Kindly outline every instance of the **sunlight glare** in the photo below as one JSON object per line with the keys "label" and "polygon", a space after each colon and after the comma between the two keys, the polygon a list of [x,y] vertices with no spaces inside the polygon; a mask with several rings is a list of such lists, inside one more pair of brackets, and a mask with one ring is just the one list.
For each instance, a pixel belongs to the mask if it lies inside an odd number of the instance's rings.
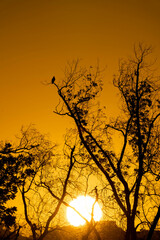
{"label": "sunlight glare", "polygon": [[[91,217],[92,207],[95,201],[95,199],[89,196],[79,196],[70,203],[70,205],[76,209],[79,213],[89,221],[91,220]],[[68,207],[67,210],[67,218],[71,225],[76,226],[84,225],[86,221],[81,217],[80,216],[79,214],[75,212],[72,208]],[[100,207],[98,203],[96,201],[94,208],[94,212],[93,217],[95,221],[99,221],[100,220],[102,216],[102,212]]]}

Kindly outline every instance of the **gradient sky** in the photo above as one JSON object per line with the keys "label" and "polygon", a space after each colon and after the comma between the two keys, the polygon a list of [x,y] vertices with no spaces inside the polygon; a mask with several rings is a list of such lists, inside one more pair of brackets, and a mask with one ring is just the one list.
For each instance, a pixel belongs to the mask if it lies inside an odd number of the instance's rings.
{"label": "gradient sky", "polygon": [[107,66],[105,70],[103,100],[111,111],[115,109],[116,100],[114,100],[116,95],[111,85],[113,73],[116,73],[119,59],[132,54],[133,44],[142,41],[155,47],[153,56],[158,59],[156,63],[160,63],[160,0],[55,0],[0,0],[0,132],[1,136],[0,140],[12,139],[19,131],[22,125],[35,124],[38,130],[45,133],[49,133],[55,142],[60,140],[61,135],[65,133],[65,129],[68,125],[64,119],[54,115],[53,111],[58,100],[56,92],[52,85],[46,86],[41,83],[45,81],[50,81],[54,74],[57,79],[63,77],[63,70],[67,61],[77,58],[82,58],[83,64],[90,65],[95,65],[98,59],[102,67]]}

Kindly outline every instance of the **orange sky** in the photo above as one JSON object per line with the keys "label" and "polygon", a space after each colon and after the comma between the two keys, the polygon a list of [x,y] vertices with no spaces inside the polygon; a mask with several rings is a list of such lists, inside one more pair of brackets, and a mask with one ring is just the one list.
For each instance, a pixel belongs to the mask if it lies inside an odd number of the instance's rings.
{"label": "orange sky", "polygon": [[67,60],[71,60],[77,58],[82,58],[85,65],[94,65],[99,60],[102,67],[107,66],[105,74],[103,98],[111,112],[116,101],[114,101],[115,95],[111,85],[113,75],[117,68],[119,58],[127,56],[132,52],[133,44],[137,42],[142,41],[151,44],[155,47],[154,54],[158,59],[158,63],[160,63],[160,0],[154,0],[76,0],[0,0],[0,117],[0,130],[1,136],[0,140],[11,139],[18,133],[22,125],[27,125],[31,123],[36,124],[37,129],[45,133],[49,133],[55,142],[60,140],[60,137],[65,131],[67,124],[64,119],[54,115],[53,112],[54,107],[58,101],[55,89],[51,86],[44,86],[42,82],[50,80],[54,74],[58,80],[62,76],[64,67]]}

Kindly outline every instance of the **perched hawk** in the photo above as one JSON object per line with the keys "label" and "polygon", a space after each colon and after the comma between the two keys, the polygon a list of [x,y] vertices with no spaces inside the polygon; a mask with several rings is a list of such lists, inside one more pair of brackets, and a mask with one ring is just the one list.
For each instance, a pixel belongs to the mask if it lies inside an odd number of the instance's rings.
{"label": "perched hawk", "polygon": [[55,76],[53,76],[52,80],[52,84],[54,84],[55,80]]}

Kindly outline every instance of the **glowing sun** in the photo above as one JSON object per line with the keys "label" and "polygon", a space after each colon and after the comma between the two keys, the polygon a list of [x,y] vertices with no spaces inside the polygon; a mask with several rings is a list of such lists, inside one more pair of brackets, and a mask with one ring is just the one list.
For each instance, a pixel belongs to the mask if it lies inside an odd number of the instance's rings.
{"label": "glowing sun", "polygon": [[[97,202],[95,203],[95,201],[95,199],[89,196],[79,196],[70,203],[70,206],[74,207],[81,215],[89,221],[91,220],[91,215],[94,202],[95,204],[93,212],[93,218],[95,221],[99,221],[100,220],[102,216],[102,212],[100,207],[98,203]],[[72,209],[73,208],[68,207],[67,210],[67,218],[71,225],[76,226],[84,225],[86,222],[79,214]]]}

